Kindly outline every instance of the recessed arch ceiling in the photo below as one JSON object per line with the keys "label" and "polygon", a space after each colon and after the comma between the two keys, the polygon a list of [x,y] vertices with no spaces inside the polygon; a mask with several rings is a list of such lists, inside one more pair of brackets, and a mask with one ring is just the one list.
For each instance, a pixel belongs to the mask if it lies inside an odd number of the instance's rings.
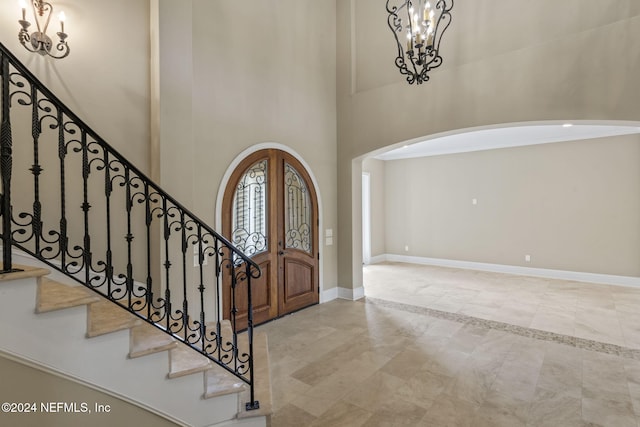
{"label": "recessed arch ceiling", "polygon": [[632,134],[640,134],[640,123],[606,124],[592,124],[568,123],[536,124],[519,125],[494,128],[486,128],[467,131],[460,133],[432,137],[428,139],[416,140],[405,143],[389,151],[374,156],[381,160],[393,160],[477,151],[577,140]]}

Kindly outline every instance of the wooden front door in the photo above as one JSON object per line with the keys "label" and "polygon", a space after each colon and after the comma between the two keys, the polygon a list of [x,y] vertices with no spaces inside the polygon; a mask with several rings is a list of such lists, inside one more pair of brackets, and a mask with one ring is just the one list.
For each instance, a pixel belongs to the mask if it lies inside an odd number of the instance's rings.
{"label": "wooden front door", "polygon": [[[266,149],[254,153],[241,162],[232,175],[226,188],[223,203],[223,235],[257,263],[262,271],[261,278],[252,280],[252,299],[254,311],[254,324],[258,324],[319,302],[318,239],[318,217],[317,198],[308,173],[299,161],[286,152],[274,149]],[[236,328],[241,329],[246,328],[247,302],[246,282],[242,282],[236,290],[235,300],[236,310]],[[223,303],[224,317],[229,319],[233,304],[231,282],[223,282]]]}

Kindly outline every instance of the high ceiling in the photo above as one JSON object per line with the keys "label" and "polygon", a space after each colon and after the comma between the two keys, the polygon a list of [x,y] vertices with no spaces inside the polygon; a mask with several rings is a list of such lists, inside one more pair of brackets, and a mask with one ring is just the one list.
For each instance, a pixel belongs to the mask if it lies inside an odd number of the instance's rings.
{"label": "high ceiling", "polygon": [[383,160],[392,160],[476,151],[576,140],[588,139],[620,135],[640,133],[640,123],[626,123],[622,124],[575,124],[561,123],[530,125],[522,125],[497,128],[474,130],[466,132],[412,141],[384,153],[376,155],[375,158]]}

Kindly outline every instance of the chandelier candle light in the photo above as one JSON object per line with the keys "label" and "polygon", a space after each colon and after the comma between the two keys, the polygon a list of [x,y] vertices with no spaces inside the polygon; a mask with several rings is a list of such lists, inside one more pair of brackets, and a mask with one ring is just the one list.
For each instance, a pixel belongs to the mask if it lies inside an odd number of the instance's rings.
{"label": "chandelier candle light", "polygon": [[439,54],[440,42],[443,34],[451,22],[451,10],[453,6],[453,0],[387,0],[386,7],[388,14],[388,24],[394,35],[397,45],[398,53],[395,62],[401,74],[406,75],[406,80],[411,84],[415,83],[421,84],[429,80],[428,71],[441,65],[443,59]]}
{"label": "chandelier candle light", "polygon": [[64,23],[66,18],[64,12],[60,12],[58,16],[60,23],[60,31],[56,33],[60,40],[53,51],[53,40],[46,34],[53,11],[53,6],[49,3],[42,0],[34,0],[28,2],[31,6],[36,24],[37,30],[29,35],[28,28],[32,25],[26,18],[27,1],[20,0],[21,15],[23,17],[18,21],[22,28],[19,32],[18,37],[21,44],[29,51],[59,59],[63,58],[69,55],[69,47],[66,41],[67,35],[64,31]]}

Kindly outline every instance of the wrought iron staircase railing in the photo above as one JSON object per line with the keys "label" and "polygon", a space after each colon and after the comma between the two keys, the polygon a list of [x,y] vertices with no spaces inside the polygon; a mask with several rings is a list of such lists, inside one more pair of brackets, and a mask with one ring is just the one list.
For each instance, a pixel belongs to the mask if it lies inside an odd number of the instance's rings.
{"label": "wrought iron staircase railing", "polygon": [[[252,280],[261,276],[258,265],[164,191],[101,138],[71,111],[0,43],[1,114],[0,133],[0,159],[3,272],[13,271],[12,247],[16,247],[96,292],[202,354],[249,385],[251,395],[246,410],[256,409],[253,351]],[[235,318],[239,302],[247,300],[247,330],[248,349],[239,349]],[[222,284],[231,288],[231,311],[222,314]],[[222,319],[230,319],[233,329],[233,338],[221,337]]]}

